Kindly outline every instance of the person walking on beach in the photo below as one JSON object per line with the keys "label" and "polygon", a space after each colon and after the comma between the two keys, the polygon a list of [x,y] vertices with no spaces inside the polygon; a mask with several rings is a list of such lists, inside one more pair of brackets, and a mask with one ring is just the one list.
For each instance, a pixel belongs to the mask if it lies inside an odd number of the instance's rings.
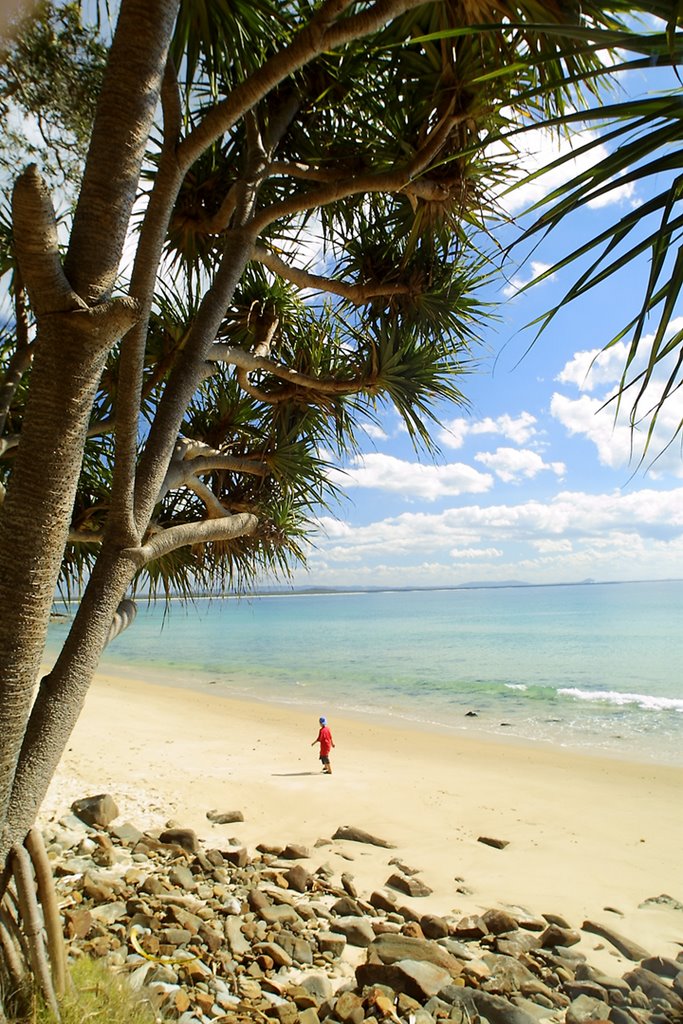
{"label": "person walking on beach", "polygon": [[325,717],[320,717],[319,720],[320,727],[318,735],[311,745],[320,744],[320,750],[319,757],[323,767],[323,773],[331,774],[332,772],[329,755],[331,750],[335,745]]}

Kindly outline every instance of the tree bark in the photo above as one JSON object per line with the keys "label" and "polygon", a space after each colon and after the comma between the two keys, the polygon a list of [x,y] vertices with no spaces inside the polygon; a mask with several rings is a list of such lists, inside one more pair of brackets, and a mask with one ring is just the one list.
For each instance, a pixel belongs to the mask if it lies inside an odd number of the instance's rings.
{"label": "tree bark", "polygon": [[3,837],[2,847],[21,841],[33,823],[64,749],[65,744],[79,716],[103,650],[106,645],[117,608],[133,577],[136,567],[131,559],[103,546],[66,640],[52,671],[42,679],[32,707],[14,777],[10,805]]}
{"label": "tree bark", "polygon": [[[17,210],[23,218],[17,241],[20,268],[38,322],[31,382],[17,453],[0,518],[0,859],[7,857],[9,832],[21,840],[15,825],[20,818],[28,829],[36,809],[34,796],[26,799],[22,812],[12,812],[13,825],[9,827],[7,816],[20,749],[25,772],[27,746],[24,737],[41,662],[51,607],[69,528],[92,404],[107,353],[135,319],[120,300],[105,302],[117,272],[137,190],[140,169],[154,118],[179,0],[122,0],[121,11],[93,130],[92,142],[63,274],[45,197],[34,178],[26,177]],[[36,789],[44,792],[56,762],[51,754],[35,768],[51,774],[36,781]],[[81,679],[89,672],[100,640],[94,640],[86,651]],[[102,599],[102,617],[108,613],[107,632],[122,592],[114,600]],[[69,732],[62,732],[60,754]],[[64,729],[72,717],[65,713]]]}
{"label": "tree bark", "polygon": [[180,0],[122,0],[120,12],[99,102],[65,265],[66,273],[75,289],[89,304],[100,300],[109,294],[117,274],[151,128],[159,100],[169,46]]}

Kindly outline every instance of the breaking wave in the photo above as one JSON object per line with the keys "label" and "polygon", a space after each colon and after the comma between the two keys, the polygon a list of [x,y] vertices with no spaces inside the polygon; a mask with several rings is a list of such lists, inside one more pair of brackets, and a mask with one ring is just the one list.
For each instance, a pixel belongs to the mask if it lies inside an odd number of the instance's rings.
{"label": "breaking wave", "polygon": [[635,705],[643,710],[662,711],[675,711],[683,713],[683,699],[657,696],[635,693],[625,693],[617,691],[599,691],[587,690],[572,687],[558,689],[558,694],[582,701],[620,706]]}

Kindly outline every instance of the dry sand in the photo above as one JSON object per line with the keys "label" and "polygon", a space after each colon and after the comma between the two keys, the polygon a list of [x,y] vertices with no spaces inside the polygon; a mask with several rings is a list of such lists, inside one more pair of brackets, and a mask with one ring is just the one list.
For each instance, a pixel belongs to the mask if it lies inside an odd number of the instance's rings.
{"label": "dry sand", "polygon": [[[683,909],[641,903],[665,893],[683,903],[683,769],[584,756],[562,750],[395,727],[366,719],[331,718],[333,775],[322,775],[316,754],[317,715],[270,704],[235,701],[190,690],[155,686],[143,681],[100,676],[93,687],[43,807],[41,818],[64,814],[75,798],[109,791],[119,806],[121,818],[141,827],[162,827],[170,820],[194,829],[209,846],[219,846],[233,836],[253,850],[259,841],[313,845],[319,837],[330,837],[340,825],[354,825],[396,844],[392,851],[345,841],[315,849],[309,868],[326,861],[339,872],[348,870],[361,894],[382,886],[394,869],[388,862],[394,856],[413,868],[434,891],[430,897],[404,901],[425,912],[465,914],[513,904],[537,913],[560,913],[577,929],[586,918],[606,924],[658,955],[676,956],[683,946]],[[610,944],[586,933],[581,946],[595,965],[615,975],[629,966]],[[214,826],[205,815],[210,810],[243,812],[244,823]],[[478,842],[482,835],[509,841],[502,851]]]}

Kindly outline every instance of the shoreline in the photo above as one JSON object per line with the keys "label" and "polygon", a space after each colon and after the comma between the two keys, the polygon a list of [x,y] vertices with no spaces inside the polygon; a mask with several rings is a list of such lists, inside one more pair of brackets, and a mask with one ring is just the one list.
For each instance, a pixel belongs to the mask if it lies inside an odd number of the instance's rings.
{"label": "shoreline", "polygon": [[[115,798],[122,820],[147,829],[163,828],[169,820],[193,829],[206,844],[219,846],[234,838],[251,849],[261,842],[300,842],[312,848],[312,868],[331,855],[317,840],[330,837],[340,825],[355,825],[396,845],[392,850],[349,843],[344,856],[360,890],[381,888],[391,873],[392,856],[417,869],[433,894],[416,902],[422,912],[469,914],[494,906],[518,905],[534,913],[560,913],[577,929],[585,919],[604,922],[656,954],[674,957],[683,945],[683,908],[644,902],[664,894],[683,904],[681,869],[683,768],[591,756],[511,741],[402,728],[365,719],[328,714],[336,746],[332,753],[333,776],[322,776],[314,747],[318,712],[252,701],[100,672],[40,812],[40,821],[65,814],[75,799],[107,791]],[[616,974],[618,956],[594,935],[583,938],[593,963],[602,956],[602,969]],[[245,822],[217,826],[206,819],[210,811],[242,811]],[[494,837],[510,844],[499,850],[480,843],[480,837]]]}
{"label": "shoreline", "polygon": [[[656,748],[657,757],[649,747],[633,749],[627,737],[614,737],[614,746],[606,746],[604,737],[593,741],[576,732],[568,733],[573,742],[558,742],[556,737],[528,736],[517,734],[515,721],[496,724],[497,717],[484,710],[471,719],[463,710],[460,720],[444,721],[416,717],[412,709],[389,710],[372,707],[354,707],[306,694],[303,686],[300,694],[286,697],[275,690],[263,690],[260,676],[250,680],[241,690],[233,683],[214,678],[221,673],[198,668],[191,669],[142,665],[136,662],[128,665],[104,659],[96,675],[124,681],[144,680],[147,685],[163,689],[183,690],[222,700],[278,707],[285,711],[317,717],[322,701],[328,712],[336,717],[401,731],[434,734],[495,745],[544,750],[564,750],[568,756],[590,757],[645,766],[659,766],[683,769],[683,748],[672,753],[669,740]],[[260,693],[251,692],[258,686]]]}

